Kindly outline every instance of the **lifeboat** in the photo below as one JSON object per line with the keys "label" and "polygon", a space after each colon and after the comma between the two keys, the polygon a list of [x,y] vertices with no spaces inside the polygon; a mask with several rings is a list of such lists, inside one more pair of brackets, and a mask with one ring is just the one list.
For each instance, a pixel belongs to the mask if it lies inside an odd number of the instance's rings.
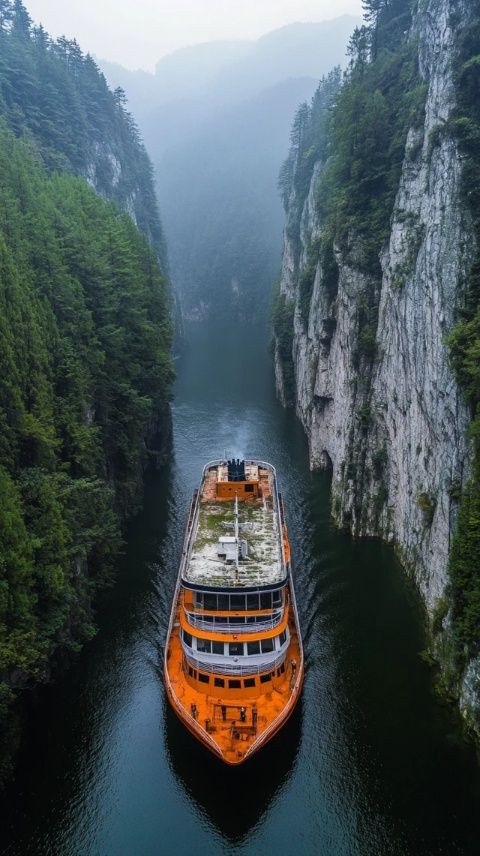
{"label": "lifeboat", "polygon": [[304,659],[291,571],[290,550],[282,497],[278,491],[275,469],[270,464],[255,460],[222,460],[209,463],[204,469],[200,488],[194,494],[189,513],[165,648],[164,679],[168,699],[182,722],[199,741],[225,763],[235,765],[243,763],[271,740],[291,715],[300,696],[304,674]]}

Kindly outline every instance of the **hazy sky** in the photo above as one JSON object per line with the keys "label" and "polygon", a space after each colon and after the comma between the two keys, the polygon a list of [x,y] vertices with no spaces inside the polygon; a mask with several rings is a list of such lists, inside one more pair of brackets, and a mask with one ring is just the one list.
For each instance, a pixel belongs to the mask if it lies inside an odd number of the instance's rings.
{"label": "hazy sky", "polygon": [[319,21],[346,13],[361,14],[362,0],[23,0],[36,24],[41,22],[53,36],[65,35],[71,38],[76,37],[83,49],[105,59],[119,62],[131,68],[141,67],[152,70],[158,58],[178,48],[206,41],[222,39],[255,38],[271,30],[296,21]]}

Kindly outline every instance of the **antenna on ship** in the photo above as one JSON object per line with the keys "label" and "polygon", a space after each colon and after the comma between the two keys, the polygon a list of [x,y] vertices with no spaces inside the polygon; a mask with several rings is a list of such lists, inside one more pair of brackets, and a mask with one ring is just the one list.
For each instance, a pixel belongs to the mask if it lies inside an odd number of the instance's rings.
{"label": "antenna on ship", "polygon": [[236,582],[240,581],[239,580],[239,521],[238,498],[238,495],[235,496],[235,505],[234,509],[235,517],[235,541],[236,549],[235,572]]}

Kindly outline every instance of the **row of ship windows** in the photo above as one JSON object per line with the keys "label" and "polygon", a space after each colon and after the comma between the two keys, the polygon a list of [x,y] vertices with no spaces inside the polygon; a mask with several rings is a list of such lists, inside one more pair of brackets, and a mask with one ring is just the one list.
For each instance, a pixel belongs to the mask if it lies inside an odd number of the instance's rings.
{"label": "row of ship windows", "polygon": [[[213,681],[214,687],[220,688],[237,689],[242,689],[242,681],[239,679],[231,679],[225,680],[224,678],[214,677]],[[259,676],[259,683],[264,684],[270,682],[274,676],[280,677],[285,671],[285,665],[283,662],[277,670]],[[198,672],[189,665],[188,670],[189,676],[202,683],[206,684],[210,683],[211,676],[204,673]],[[243,688],[252,688],[256,686],[258,680],[254,677],[243,679]]]}
{"label": "row of ship windows", "polygon": [[285,630],[278,637],[243,643],[244,642],[235,642],[225,643],[194,637],[183,629],[182,634],[183,641],[189,648],[193,649],[193,640],[195,639],[197,652],[232,656],[255,655],[270,653],[275,650],[275,640],[278,639],[280,648],[285,644],[287,636]]}
{"label": "row of ship windows", "polygon": [[199,609],[215,611],[229,611],[268,610],[282,605],[282,590],[277,590],[273,592],[265,592],[254,594],[241,595],[237,594],[215,594],[203,592],[193,592],[194,606]]}

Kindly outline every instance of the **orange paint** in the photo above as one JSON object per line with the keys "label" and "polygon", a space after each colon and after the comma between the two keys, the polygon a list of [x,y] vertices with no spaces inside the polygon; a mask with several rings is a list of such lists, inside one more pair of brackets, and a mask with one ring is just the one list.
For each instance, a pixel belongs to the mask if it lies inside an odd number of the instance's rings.
{"label": "orange paint", "polygon": [[[287,580],[281,605],[265,610],[215,612],[194,608],[192,591],[183,587],[181,566],[175,594],[165,652],[164,679],[168,698],[178,716],[193,735],[214,754],[228,764],[237,765],[248,759],[277,733],[292,713],[300,695],[304,677],[304,658],[290,568],[290,546],[284,521],[283,505],[276,502],[277,493],[274,470],[270,466],[248,461],[249,473],[258,471],[256,490],[248,499],[262,506],[267,495],[278,510],[276,530],[282,546],[282,566]],[[192,649],[191,640],[182,645],[182,630],[199,639],[228,643],[274,639],[275,651],[263,653],[271,660],[254,660],[264,663],[263,669],[254,674],[256,668],[245,654],[228,657],[221,649],[215,661],[215,652],[202,659],[202,652]],[[189,518],[189,526],[194,518],[195,504],[230,500],[252,482],[226,482],[219,480],[226,470],[226,462],[216,462],[205,469],[198,500],[195,495]],[[254,621],[247,632],[240,631],[225,633],[198,629],[189,623],[187,611],[200,619],[205,615],[230,618],[237,616],[264,616],[266,620],[277,611],[283,611],[282,621],[272,629],[256,629]],[[188,562],[191,535],[188,528],[181,562]],[[287,640],[276,640],[288,628],[289,637],[288,650],[283,650]],[[242,593],[241,584],[228,589],[232,593]],[[258,592],[268,591],[268,582],[258,588]],[[205,587],[206,592],[215,590]]]}
{"label": "orange paint", "polygon": [[238,497],[239,500],[254,501],[258,498],[259,487],[258,482],[247,481],[245,482],[217,482],[216,487],[216,496],[217,500],[230,500],[233,498]]}
{"label": "orange paint", "polygon": [[[240,764],[262,747],[282,726],[292,713],[301,691],[303,680],[303,654],[295,622],[292,618],[289,626],[291,640],[285,663],[286,667],[283,675],[264,685],[257,684],[255,688],[247,691],[244,687],[234,690],[214,686],[214,676],[209,676],[211,682],[203,691],[198,681],[193,680],[185,673],[183,656],[178,626],[174,628],[169,640],[166,662],[165,681],[168,697],[177,714],[189,729],[210,751],[229,764]],[[223,722],[221,705],[236,705],[237,713],[233,718],[228,710],[227,720]],[[240,722],[240,709],[245,706],[246,723]],[[253,727],[253,710],[257,711],[256,732]],[[296,661],[297,667],[292,677],[291,660]],[[196,706],[197,715],[195,719],[192,715],[192,704]],[[227,682],[233,676],[221,676]],[[237,729],[244,724],[249,727],[244,730]]]}

